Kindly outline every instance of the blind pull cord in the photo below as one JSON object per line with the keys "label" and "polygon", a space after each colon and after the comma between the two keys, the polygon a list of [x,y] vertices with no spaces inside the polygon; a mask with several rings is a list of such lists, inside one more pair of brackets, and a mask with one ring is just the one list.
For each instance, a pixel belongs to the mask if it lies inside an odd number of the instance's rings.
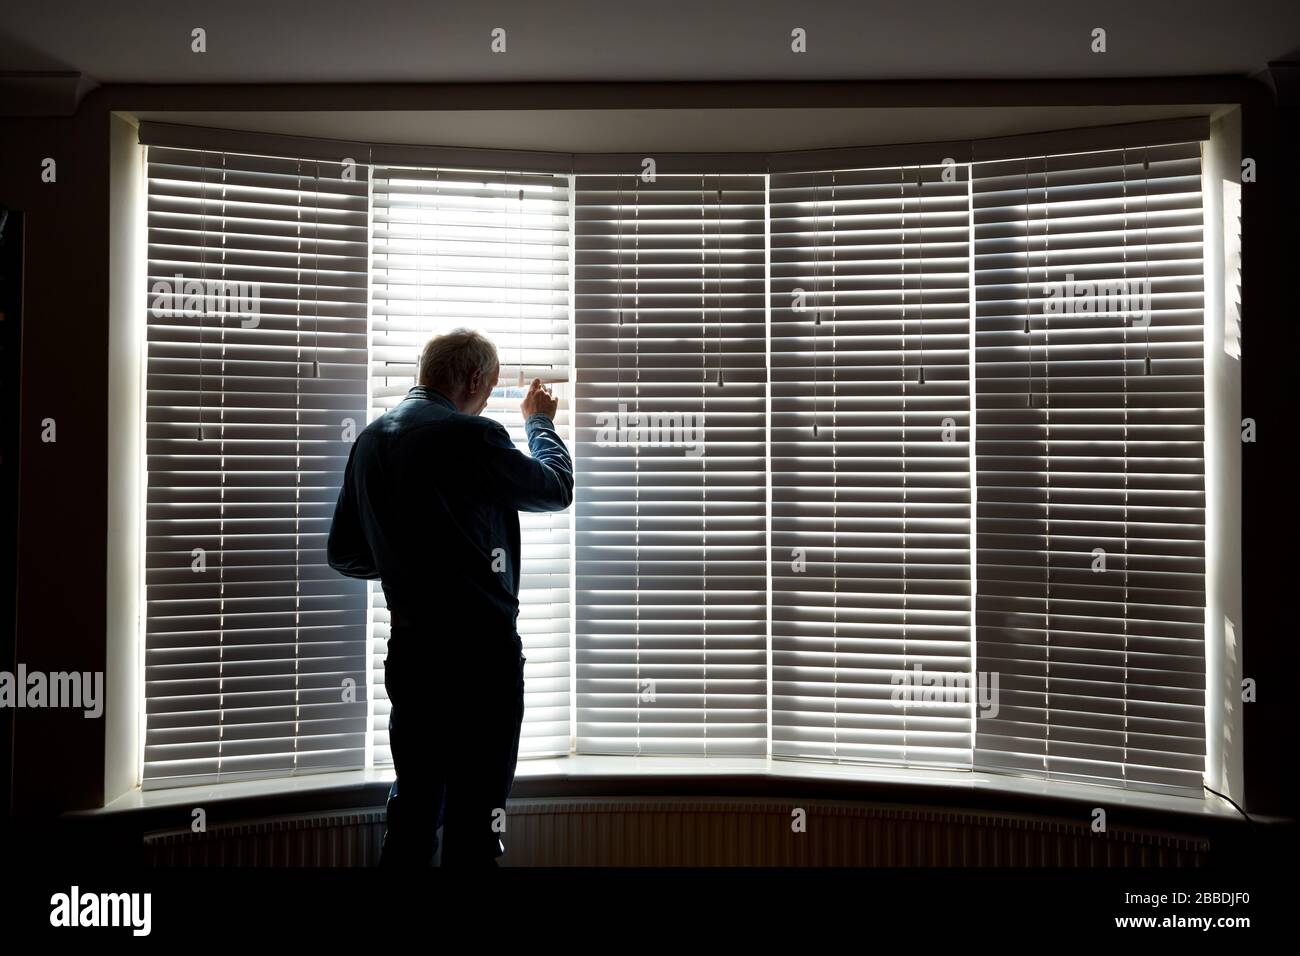
{"label": "blind pull cord", "polygon": [[[1145,281],[1143,289],[1143,296],[1146,303],[1150,303],[1150,275],[1149,218],[1149,147],[1144,147],[1144,157],[1143,162],[1144,180],[1144,271]],[[1144,374],[1149,376],[1152,372],[1152,366],[1150,350],[1150,339],[1151,315],[1147,314],[1144,324]]]}
{"label": "blind pull cord", "polygon": [[920,338],[919,342],[920,356],[917,382],[921,385],[926,384],[925,371],[924,306],[924,241],[923,224],[924,220],[923,195],[923,171],[918,165],[917,176],[917,224],[919,257],[918,284],[919,313],[918,320]]}
{"label": "blind pull cord", "polygon": [[[207,155],[205,151],[202,162],[201,213],[201,294],[199,314],[198,373],[199,390],[198,419],[196,438],[200,442],[205,440],[203,416],[204,408],[204,363],[203,356],[204,334],[204,317],[206,312],[207,294],[206,263],[207,237]],[[176,291],[183,299],[184,289]]]}
{"label": "blind pull cord", "polygon": [[724,386],[723,353],[723,318],[722,295],[722,209],[723,191],[719,188],[716,192],[717,208],[717,281],[718,353],[717,384],[720,388]]}
{"label": "blind pull cord", "polygon": [[814,206],[813,227],[814,262],[813,279],[814,318],[813,339],[813,424],[812,433],[815,440],[818,436],[819,400],[819,368],[818,329],[821,323],[820,279],[820,215],[819,182],[813,181],[813,202]]}
{"label": "blind pull cord", "polygon": [[313,349],[312,377],[316,379],[321,378],[321,369],[319,361],[319,294],[320,288],[319,247],[320,241],[319,224],[321,199],[320,192],[319,159],[315,163],[315,192],[314,196],[315,212],[314,258],[315,270],[315,280],[313,284],[314,300]]}
{"label": "blind pull cord", "polygon": [[[526,379],[524,365],[526,352],[525,344],[524,324],[522,314],[522,229],[524,189],[520,187],[516,194],[515,248],[514,264],[515,268],[515,287],[518,360],[518,386],[522,388]],[[507,173],[507,193],[509,188]]]}

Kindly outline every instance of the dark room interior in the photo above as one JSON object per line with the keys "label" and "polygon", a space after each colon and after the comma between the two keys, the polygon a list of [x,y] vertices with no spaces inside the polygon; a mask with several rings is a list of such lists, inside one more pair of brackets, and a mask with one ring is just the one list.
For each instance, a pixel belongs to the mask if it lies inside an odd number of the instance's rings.
{"label": "dark room interior", "polygon": [[[0,628],[0,771],[11,888],[0,907],[16,936],[115,926],[108,933],[194,941],[196,893],[235,937],[384,939],[371,921],[301,917],[381,898],[420,924],[453,899],[493,914],[507,892],[532,914],[576,904],[615,926],[617,903],[657,894],[656,924],[713,923],[690,898],[746,893],[852,906],[881,931],[919,937],[935,916],[1109,937],[1151,926],[1212,933],[1282,925],[1295,877],[1290,381],[1299,210],[1300,5],[1268,1],[6,3],[0,8],[0,382],[4,403],[5,627]],[[481,797],[487,867],[514,870],[448,881],[480,759],[503,713],[509,773]],[[549,497],[512,497],[493,461],[557,485]],[[401,882],[385,870],[425,833]]]}

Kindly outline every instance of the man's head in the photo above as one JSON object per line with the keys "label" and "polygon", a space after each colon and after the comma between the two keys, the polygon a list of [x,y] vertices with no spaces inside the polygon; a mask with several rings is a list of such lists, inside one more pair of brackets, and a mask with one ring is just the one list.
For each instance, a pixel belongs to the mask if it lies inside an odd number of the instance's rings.
{"label": "man's head", "polygon": [[433,338],[425,345],[420,356],[418,381],[421,385],[435,389],[448,397],[462,413],[479,415],[486,406],[491,392],[498,382],[499,364],[496,348],[490,340],[477,331],[457,329]]}

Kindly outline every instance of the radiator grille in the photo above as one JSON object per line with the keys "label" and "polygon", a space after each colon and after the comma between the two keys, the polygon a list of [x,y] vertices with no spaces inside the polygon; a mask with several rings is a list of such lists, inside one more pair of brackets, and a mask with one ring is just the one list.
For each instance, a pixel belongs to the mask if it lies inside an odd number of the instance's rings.
{"label": "radiator grille", "polygon": [[[505,866],[927,866],[1170,867],[1206,865],[1210,842],[1200,835],[1115,826],[1100,834],[1091,832],[1090,820],[1020,814],[831,801],[648,798],[518,799],[508,805]],[[199,835],[186,830],[148,834],[145,839],[147,861],[164,866],[371,866],[377,864],[384,826],[382,809],[257,820],[214,826]],[[792,832],[794,808],[805,810],[805,832]]]}
{"label": "radiator grille", "polygon": [[200,834],[187,829],[152,833],[145,836],[145,859],[148,864],[164,866],[239,866],[262,867],[329,866],[377,866],[383,836],[385,815],[382,808],[325,814],[308,814],[251,820],[212,826]]}

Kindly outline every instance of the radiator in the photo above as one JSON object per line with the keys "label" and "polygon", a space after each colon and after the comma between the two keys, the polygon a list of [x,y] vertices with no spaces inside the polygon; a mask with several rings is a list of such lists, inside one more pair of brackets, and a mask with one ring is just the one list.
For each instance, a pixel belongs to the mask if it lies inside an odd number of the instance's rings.
{"label": "radiator", "polygon": [[144,840],[144,857],[147,865],[171,866],[336,867],[377,865],[385,824],[384,809],[362,810],[265,818],[211,826],[205,832],[195,833],[188,829],[164,831],[146,834]]}
{"label": "radiator", "polygon": [[[1209,861],[1210,841],[1199,835],[1112,826],[1103,834],[1092,833],[1088,819],[1068,820],[1056,817],[822,800],[651,797],[522,799],[509,802],[505,834],[505,866],[1048,866],[1052,867],[1203,866]],[[203,834],[186,830],[151,833],[145,836],[145,860],[159,866],[372,866],[377,864],[384,826],[382,808],[265,819],[212,826]],[[792,809],[805,810],[805,832],[792,832]]]}

